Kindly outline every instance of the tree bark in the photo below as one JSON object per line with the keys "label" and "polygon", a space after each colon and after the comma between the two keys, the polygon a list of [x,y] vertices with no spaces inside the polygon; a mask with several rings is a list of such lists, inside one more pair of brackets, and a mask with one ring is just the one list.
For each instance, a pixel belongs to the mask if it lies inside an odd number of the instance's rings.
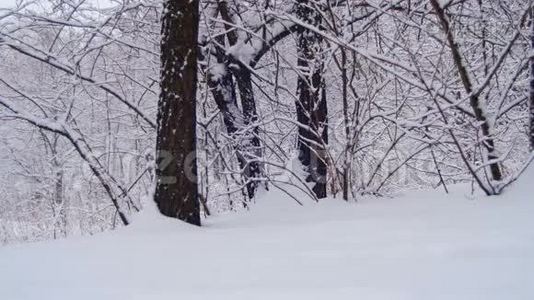
{"label": "tree bark", "polygon": [[[322,37],[316,33],[304,28],[300,28],[297,33],[298,37],[297,44],[298,60],[297,64],[302,75],[298,77],[297,88],[298,100],[296,104],[297,120],[299,124],[298,135],[298,141],[299,159],[308,174],[306,180],[314,184],[312,189],[319,200],[326,197],[327,167],[327,162],[325,145],[328,143],[327,110],[325,83],[322,75],[323,67],[320,56]],[[308,0],[298,0],[297,16],[305,22],[317,27],[321,26],[321,16]]]}
{"label": "tree bark", "polygon": [[157,181],[155,200],[161,213],[166,216],[176,218],[195,225],[200,225],[200,206],[198,198],[196,155],[196,109],[198,38],[199,14],[199,0],[184,1],[180,0],[167,0],[164,4],[164,11],[162,17],[161,66],[161,92],[158,105],[157,143],[156,147],[158,167],[156,171]]}
{"label": "tree bark", "polygon": [[[234,66],[229,68],[232,72],[236,80],[240,97],[243,115],[243,122],[244,128],[252,127],[244,131],[241,141],[242,155],[239,159],[244,170],[244,176],[247,181],[247,191],[249,200],[253,198],[259,182],[257,180],[261,175],[262,171],[262,167],[259,161],[262,155],[261,144],[259,137],[259,129],[256,123],[258,119],[258,117],[252,82],[251,66],[244,65],[244,63],[230,55],[226,60],[229,66]],[[227,0],[219,0],[218,5],[222,17],[225,22],[226,36],[231,47],[238,43],[238,36],[236,32],[236,28],[232,26],[235,22],[235,17],[229,7]]]}
{"label": "tree bark", "polygon": [[[237,158],[245,182],[246,194],[249,200],[254,198],[259,183],[258,179],[263,171],[262,164],[258,161],[262,154],[259,136],[259,127],[255,124],[258,118],[256,104],[253,90],[250,66],[246,66],[238,59],[226,52],[225,45],[232,46],[238,44],[238,36],[236,32],[234,17],[227,0],[217,0],[217,9],[225,23],[226,34],[215,37],[217,44],[215,48],[215,54],[218,65],[215,72],[208,70],[208,85],[216,103],[223,116],[223,120],[228,134],[233,140]],[[238,107],[237,91],[239,91],[241,103],[241,108]]]}
{"label": "tree bark", "polygon": [[247,183],[246,186],[247,197],[250,199],[254,198],[258,183],[253,178],[259,177],[259,163],[256,161],[251,161],[247,154],[251,150],[249,146],[247,140],[252,140],[253,144],[255,141],[258,149],[259,147],[259,140],[257,137],[250,137],[249,133],[243,131],[246,124],[246,118],[238,106],[234,80],[232,74],[224,62],[220,62],[220,66],[224,71],[220,74],[215,75],[210,73],[208,76],[208,84],[217,106],[221,112],[226,130],[228,134],[234,141],[234,145],[237,155],[237,159],[240,167],[243,171],[243,177]]}
{"label": "tree bark", "polygon": [[233,68],[233,73],[238,83],[238,87],[240,96],[243,113],[243,127],[247,128],[243,134],[241,142],[241,146],[243,149],[243,158],[246,163],[244,169],[244,175],[248,182],[247,187],[249,200],[253,198],[259,182],[257,179],[261,176],[262,168],[259,160],[262,156],[261,145],[259,137],[259,129],[257,124],[258,118],[256,104],[253,91],[251,73],[246,66],[239,63],[237,68]]}
{"label": "tree bark", "polygon": [[343,199],[348,202],[349,198],[349,192],[352,190],[351,185],[351,165],[352,161],[351,152],[352,145],[351,140],[351,135],[349,113],[348,95],[348,91],[347,56],[346,49],[341,49],[342,62],[341,63],[342,89],[343,111],[344,121],[345,137],[346,139],[344,153],[343,180]]}

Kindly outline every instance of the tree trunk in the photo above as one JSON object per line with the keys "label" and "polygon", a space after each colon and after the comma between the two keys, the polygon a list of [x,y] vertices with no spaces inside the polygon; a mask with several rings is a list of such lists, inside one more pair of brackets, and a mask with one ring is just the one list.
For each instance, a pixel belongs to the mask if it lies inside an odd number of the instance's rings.
{"label": "tree trunk", "polygon": [[459,48],[454,38],[451,26],[444,10],[439,4],[438,0],[430,0],[431,5],[436,13],[439,20],[446,35],[453,59],[463,85],[467,94],[470,95],[470,104],[474,112],[476,120],[480,123],[481,131],[483,138],[483,146],[486,150],[491,174],[493,180],[498,181],[502,180],[502,173],[499,164],[495,161],[498,159],[495,148],[495,143],[491,131],[490,124],[486,115],[486,112],[483,110],[481,100],[478,94],[474,93],[472,81],[466,68]]}
{"label": "tree trunk", "polygon": [[[261,145],[259,137],[259,129],[257,125],[258,116],[252,83],[252,75],[250,70],[251,66],[246,65],[238,59],[229,55],[225,61],[228,67],[232,72],[236,80],[239,92],[243,115],[243,128],[247,128],[251,127],[251,129],[243,130],[240,141],[241,155],[239,159],[244,172],[244,176],[247,181],[247,191],[249,200],[253,198],[259,182],[256,180],[261,176],[262,170],[261,162],[257,161],[262,157]],[[218,7],[222,17],[225,22],[226,35],[229,45],[234,47],[238,42],[238,36],[235,28],[232,24],[236,24],[235,17],[232,11],[228,6],[228,0],[219,0]]]}
{"label": "tree trunk", "polygon": [[[262,175],[262,164],[258,161],[262,154],[258,126],[254,124],[257,120],[257,110],[252,85],[250,66],[245,65],[226,51],[228,46],[235,46],[238,42],[238,37],[234,25],[234,17],[227,0],[218,0],[216,14],[220,14],[225,23],[226,35],[219,35],[214,38],[217,44],[214,50],[218,66],[206,70],[208,74],[208,85],[216,103],[223,116],[223,120],[228,134],[233,140],[233,145],[236,152],[237,160],[242,171],[241,175],[246,183],[245,187],[248,199],[254,198],[259,183],[257,179]],[[236,90],[236,85],[238,89],[242,108],[239,108]],[[207,61],[207,57],[210,53],[201,53],[203,61]]]}
{"label": "tree trunk", "polygon": [[66,199],[64,195],[64,181],[63,179],[64,175],[63,166],[59,158],[58,146],[60,135],[55,133],[53,134],[51,139],[41,130],[41,134],[45,147],[49,148],[51,156],[51,160],[52,170],[54,174],[54,191],[52,207],[53,207],[54,219],[54,239],[67,237],[67,212],[66,214],[67,206]]}
{"label": "tree trunk", "polygon": [[198,49],[197,44],[199,19],[198,0],[183,1],[179,0],[167,0],[164,4],[164,12],[162,16],[161,67],[161,92],[158,107],[158,122],[156,150],[158,166],[156,171],[157,181],[155,200],[161,213],[167,216],[179,219],[194,225],[200,225],[200,206],[198,200],[196,154],[196,101],[197,79],[197,61]]}
{"label": "tree trunk", "polygon": [[[247,111],[252,108],[255,116],[256,109],[253,94],[248,98],[247,107],[242,110],[238,107],[236,91],[236,85],[234,80],[233,73],[228,66],[228,57],[220,48],[216,48],[216,57],[218,66],[207,70],[207,82],[218,108],[221,112],[226,130],[228,134],[233,140],[233,145],[236,152],[237,159],[239,166],[243,171],[242,175],[246,183],[246,192],[249,199],[254,198],[258,183],[254,178],[259,177],[261,170],[257,161],[249,161],[254,158],[248,152],[252,150],[250,144],[256,145],[255,149],[259,149],[260,143],[257,135],[258,129],[256,125],[251,133],[245,126],[250,123],[251,113],[246,114],[242,111]],[[221,36],[216,39],[221,46],[225,44],[224,37]],[[206,56],[201,58],[206,62]]]}
{"label": "tree trunk", "polygon": [[240,131],[246,123],[244,115],[237,105],[237,99],[234,81],[232,74],[228,69],[225,64],[220,63],[220,67],[224,70],[221,74],[209,74],[208,79],[208,85],[211,91],[215,101],[223,117],[223,121],[225,125],[227,133],[234,141],[234,147],[237,154],[237,158],[240,168],[243,169],[243,177],[247,183],[246,185],[247,195],[250,200],[254,197],[257,186],[257,181],[251,179],[258,176],[259,167],[257,161],[249,162],[247,151],[251,151],[241,139],[254,141],[254,138],[247,138],[248,133]]}
{"label": "tree trunk", "polygon": [[[326,151],[325,146],[328,142],[327,117],[327,108],[324,77],[322,77],[323,67],[320,56],[322,39],[320,35],[301,27],[298,31],[297,49],[298,53],[298,67],[302,75],[298,77],[297,88],[298,99],[296,104],[297,120],[299,124],[298,135],[298,141],[299,159],[308,174],[306,180],[315,184],[312,188],[317,198],[326,198],[327,165]],[[298,0],[297,16],[305,22],[317,27],[321,25],[321,16],[311,5],[307,0]]]}
{"label": "tree trunk", "polygon": [[246,67],[239,63],[239,68],[234,68],[233,73],[238,83],[239,92],[243,111],[243,128],[251,128],[246,130],[243,134],[240,146],[243,148],[243,158],[246,163],[244,169],[245,178],[248,180],[247,186],[248,196],[251,200],[253,198],[259,182],[256,180],[261,176],[262,170],[260,162],[258,160],[262,157],[261,145],[259,137],[259,129],[256,123],[258,120],[257,110],[253,91],[251,73]]}
{"label": "tree trunk", "polygon": [[[63,178],[64,176],[63,167],[58,161],[54,150],[53,155],[54,155],[53,164],[55,171],[55,190],[54,194],[56,211],[56,222],[55,226],[54,233],[55,238],[60,237],[67,237],[67,226],[66,203],[64,195],[64,185]],[[56,145],[57,143],[57,136],[56,138]]]}
{"label": "tree trunk", "polygon": [[349,198],[349,192],[352,190],[351,185],[351,165],[352,161],[351,152],[352,145],[351,140],[352,140],[351,135],[349,113],[348,95],[348,91],[347,56],[346,49],[342,48],[341,51],[341,65],[342,87],[343,112],[344,120],[345,137],[346,139],[344,153],[343,180],[343,199],[348,202]]}

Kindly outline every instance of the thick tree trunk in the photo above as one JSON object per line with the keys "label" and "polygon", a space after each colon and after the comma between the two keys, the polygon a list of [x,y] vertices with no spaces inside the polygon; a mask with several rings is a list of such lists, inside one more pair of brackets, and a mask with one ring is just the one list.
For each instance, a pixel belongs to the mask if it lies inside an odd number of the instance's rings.
{"label": "thick tree trunk", "polygon": [[157,154],[158,167],[156,171],[157,181],[155,200],[161,213],[167,216],[176,218],[195,225],[200,225],[200,206],[198,201],[196,155],[196,111],[198,32],[199,19],[198,0],[183,1],[179,0],[167,0],[164,4],[164,11],[162,17],[161,68],[161,92],[158,105]]}
{"label": "thick tree trunk", "polygon": [[[322,77],[323,67],[320,56],[322,40],[321,36],[309,30],[302,28],[298,32],[297,48],[298,54],[298,66],[302,75],[298,77],[297,88],[298,100],[296,104],[297,120],[299,124],[298,141],[299,159],[308,174],[306,181],[314,183],[312,189],[318,198],[326,198],[327,164],[326,150],[324,146],[328,143],[327,116],[327,107],[324,78]],[[320,26],[321,16],[311,5],[308,0],[298,0],[297,14],[300,19],[314,26]]]}

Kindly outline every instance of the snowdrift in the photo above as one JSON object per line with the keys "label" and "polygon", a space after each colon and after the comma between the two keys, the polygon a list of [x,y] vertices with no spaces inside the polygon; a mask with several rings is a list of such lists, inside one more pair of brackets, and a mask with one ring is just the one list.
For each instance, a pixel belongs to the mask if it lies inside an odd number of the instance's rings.
{"label": "snowdrift", "polygon": [[268,192],[249,212],[215,217],[204,221],[206,226],[199,228],[161,217],[150,207],[128,228],[92,237],[0,248],[0,299],[12,300],[27,299],[92,299],[338,299],[526,299],[534,299],[534,174],[532,166],[505,194],[495,197],[471,196],[467,187],[451,187],[452,193],[447,196],[440,191],[418,191],[396,198],[367,198],[348,204],[338,199],[328,199],[316,204],[306,201],[303,208],[279,191]]}

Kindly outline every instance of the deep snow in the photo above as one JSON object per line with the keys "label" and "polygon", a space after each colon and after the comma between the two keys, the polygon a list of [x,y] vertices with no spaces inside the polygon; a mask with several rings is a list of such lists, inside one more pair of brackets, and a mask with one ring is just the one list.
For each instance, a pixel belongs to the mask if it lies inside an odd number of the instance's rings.
{"label": "deep snow", "polygon": [[412,192],[398,198],[369,198],[350,204],[332,198],[317,204],[308,202],[301,208],[291,199],[279,192],[272,191],[259,200],[250,212],[220,216],[205,220],[205,227],[197,228],[169,219],[156,218],[152,208],[147,209],[130,227],[93,237],[5,247],[0,249],[0,300],[36,299],[70,300],[191,299],[420,299],[507,299],[534,299],[534,185],[533,168],[502,196],[490,198],[470,195],[467,188],[453,187],[453,194],[447,195],[440,191]]}

